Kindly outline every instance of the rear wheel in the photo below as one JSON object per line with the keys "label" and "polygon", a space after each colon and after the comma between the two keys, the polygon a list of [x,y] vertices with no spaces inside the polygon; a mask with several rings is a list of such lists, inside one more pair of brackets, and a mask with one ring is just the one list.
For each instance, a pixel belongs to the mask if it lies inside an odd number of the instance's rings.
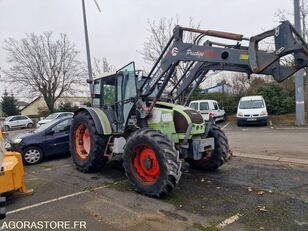
{"label": "rear wheel", "polygon": [[201,170],[215,170],[219,168],[226,160],[229,156],[229,147],[228,140],[225,134],[220,128],[220,127],[212,123],[212,127],[209,132],[209,137],[213,137],[215,140],[215,148],[210,155],[206,155],[202,157],[203,158],[199,160],[187,159],[187,161],[190,165],[193,168]]}
{"label": "rear wheel", "polygon": [[103,166],[109,159],[103,155],[108,142],[109,136],[102,135],[98,134],[93,120],[91,116],[86,112],[81,112],[75,116],[71,126],[70,145],[70,149],[73,161],[76,167],[79,171],[86,172],[94,172],[100,170]]}
{"label": "rear wheel", "polygon": [[175,187],[181,176],[181,165],[182,163],[179,159],[179,154],[169,139],[164,135],[158,131],[147,128],[143,128],[131,134],[124,148],[123,163],[127,177],[135,189],[137,191],[145,195],[156,197],[161,197],[169,194]]}

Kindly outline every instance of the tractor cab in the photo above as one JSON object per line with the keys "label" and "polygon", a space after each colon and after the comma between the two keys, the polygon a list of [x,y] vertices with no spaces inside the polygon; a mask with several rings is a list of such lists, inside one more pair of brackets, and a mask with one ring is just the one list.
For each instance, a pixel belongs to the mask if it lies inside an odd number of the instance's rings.
{"label": "tractor cab", "polygon": [[[119,133],[123,133],[128,119],[134,111],[132,108],[134,107],[137,97],[138,86],[140,86],[143,77],[138,76],[138,74],[135,70],[135,66],[134,62],[132,62],[120,69],[114,74],[102,77],[94,81],[93,88],[92,102],[94,107],[100,108],[104,110],[112,122],[113,130]],[[138,85],[138,79],[140,80]]]}

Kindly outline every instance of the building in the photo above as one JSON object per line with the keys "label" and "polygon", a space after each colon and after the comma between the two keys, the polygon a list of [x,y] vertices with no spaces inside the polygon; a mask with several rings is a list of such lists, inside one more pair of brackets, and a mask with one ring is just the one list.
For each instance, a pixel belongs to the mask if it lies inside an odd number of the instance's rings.
{"label": "building", "polygon": [[[31,102],[21,110],[21,115],[25,115],[33,117],[37,117],[42,113],[40,112],[48,110],[47,104],[42,96],[38,97]],[[90,101],[90,98],[88,97],[60,97],[55,103],[55,109],[60,108],[58,107],[62,104],[69,103],[73,106],[77,106],[78,107],[82,106],[86,104]]]}
{"label": "building", "polygon": [[16,105],[19,111],[20,110],[21,110],[28,105],[28,103],[24,101],[18,101],[16,104]]}
{"label": "building", "polygon": [[216,93],[216,92],[229,94],[233,93],[233,89],[232,86],[226,83],[218,83],[217,85],[203,89],[202,91],[205,93]]}

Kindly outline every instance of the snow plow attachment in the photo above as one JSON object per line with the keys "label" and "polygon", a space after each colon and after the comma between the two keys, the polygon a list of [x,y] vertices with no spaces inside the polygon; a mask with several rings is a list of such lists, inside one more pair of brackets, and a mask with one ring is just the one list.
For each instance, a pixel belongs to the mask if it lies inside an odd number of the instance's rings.
{"label": "snow plow attachment", "polygon": [[[4,147],[4,139],[2,131],[0,129],[0,196],[5,193],[14,191],[18,191],[23,194],[28,195],[26,194],[31,194],[34,190],[28,190],[24,182],[24,171],[22,157],[20,153],[12,152],[7,152]],[[5,218],[5,201],[6,201],[4,197],[0,197],[0,219]]]}

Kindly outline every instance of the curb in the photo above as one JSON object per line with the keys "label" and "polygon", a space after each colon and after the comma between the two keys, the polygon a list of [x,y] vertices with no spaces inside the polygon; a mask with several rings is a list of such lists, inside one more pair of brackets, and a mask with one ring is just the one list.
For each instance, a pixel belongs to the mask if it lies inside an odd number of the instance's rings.
{"label": "curb", "polygon": [[237,153],[233,153],[233,156],[238,157],[251,158],[255,159],[268,160],[282,162],[290,163],[301,164],[308,165],[308,159],[299,159],[283,157],[273,156],[262,155],[254,154],[249,154]]}

